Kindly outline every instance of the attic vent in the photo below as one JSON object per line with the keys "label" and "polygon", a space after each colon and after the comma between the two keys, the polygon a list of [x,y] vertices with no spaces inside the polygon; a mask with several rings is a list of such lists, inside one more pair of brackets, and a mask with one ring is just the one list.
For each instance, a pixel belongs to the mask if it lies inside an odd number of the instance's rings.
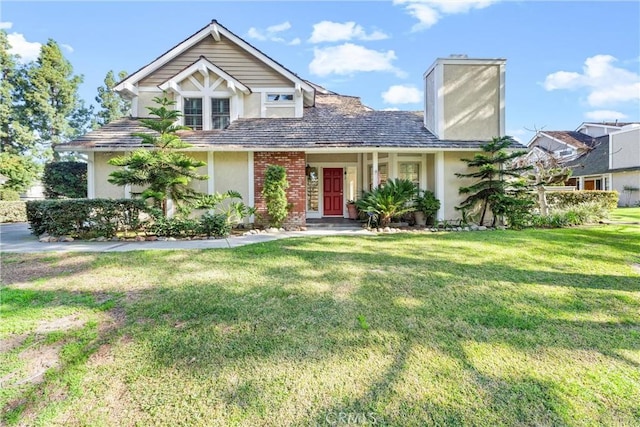
{"label": "attic vent", "polygon": [[468,55],[466,54],[450,54],[449,58],[462,59],[468,59]]}

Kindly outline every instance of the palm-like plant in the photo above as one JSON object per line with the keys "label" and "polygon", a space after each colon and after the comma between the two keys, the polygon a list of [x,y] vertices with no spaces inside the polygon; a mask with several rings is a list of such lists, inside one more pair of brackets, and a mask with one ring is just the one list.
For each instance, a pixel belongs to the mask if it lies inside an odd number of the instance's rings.
{"label": "palm-like plant", "polygon": [[405,179],[396,179],[388,181],[379,187],[369,192],[364,193],[362,198],[355,202],[359,210],[378,217],[379,222],[381,226],[386,226],[393,218],[397,218],[404,214],[416,210],[412,202],[418,191],[417,186],[409,180]]}

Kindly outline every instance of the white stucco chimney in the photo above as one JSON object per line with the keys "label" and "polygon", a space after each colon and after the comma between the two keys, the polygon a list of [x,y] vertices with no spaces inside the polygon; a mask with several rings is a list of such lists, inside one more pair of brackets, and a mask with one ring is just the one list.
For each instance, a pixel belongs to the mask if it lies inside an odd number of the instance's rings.
{"label": "white stucco chimney", "polygon": [[447,58],[438,58],[424,74],[424,126],[441,140],[489,140],[494,137],[505,135],[505,59],[473,59],[463,55],[453,55]]}

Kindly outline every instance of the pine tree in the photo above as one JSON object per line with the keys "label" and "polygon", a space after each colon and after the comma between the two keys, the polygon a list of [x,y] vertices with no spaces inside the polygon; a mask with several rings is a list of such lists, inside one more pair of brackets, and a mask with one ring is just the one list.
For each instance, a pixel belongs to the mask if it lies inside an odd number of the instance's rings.
{"label": "pine tree", "polygon": [[171,199],[179,209],[187,207],[189,202],[198,198],[202,195],[188,186],[192,179],[205,180],[207,176],[199,175],[196,169],[207,164],[178,151],[190,147],[191,145],[181,140],[176,132],[190,128],[174,125],[181,115],[180,111],[173,109],[175,103],[164,96],[153,98],[158,107],[147,107],[151,114],[157,118],[140,119],[143,126],[154,132],[150,133],[134,133],[133,135],[141,138],[143,144],[154,148],[147,149],[142,148],[126,155],[113,158],[108,162],[112,165],[122,167],[123,169],[112,172],[108,181],[113,184],[123,186],[129,184],[147,187],[140,196],[144,199],[153,199],[155,205],[160,208],[165,216],[168,212],[166,200]]}
{"label": "pine tree", "polygon": [[[39,134],[40,143],[52,149],[59,144],[66,141],[76,134],[69,120],[76,114],[79,104],[77,89],[83,80],[82,76],[73,75],[73,69],[69,61],[65,59],[57,43],[50,38],[47,43],[43,45],[36,63],[29,66],[27,72],[28,86],[24,94],[26,108],[31,119],[32,128]],[[53,154],[55,160],[59,159],[59,155],[54,150]]]}
{"label": "pine tree", "polygon": [[[530,166],[518,166],[512,165],[512,160],[527,153],[524,151],[517,151],[509,153],[505,150],[514,142],[510,137],[495,137],[489,142],[481,146],[482,152],[475,155],[473,159],[461,159],[471,168],[477,168],[477,171],[468,173],[455,173],[458,178],[471,178],[480,179],[476,183],[459,189],[459,194],[469,195],[456,209],[467,212],[472,209],[480,206],[480,217],[479,224],[483,226],[487,210],[491,208],[492,204],[504,196],[508,196],[511,189],[507,178],[520,178],[523,172],[530,169]],[[497,220],[494,214],[493,226]],[[520,186],[518,192],[523,191]]]}
{"label": "pine tree", "polygon": [[[128,114],[131,107],[131,102],[126,100],[116,93],[112,91],[117,82],[114,77],[114,73],[111,69],[107,74],[104,80],[104,86],[98,87],[98,94],[95,99],[101,108],[96,115],[96,124],[100,127],[114,120],[125,116]],[[119,71],[118,76],[119,80],[123,80],[128,74],[124,71]]]}
{"label": "pine tree", "polygon": [[9,53],[10,46],[7,38],[7,34],[4,30],[0,30],[0,152],[9,153],[16,155],[25,155],[34,148],[35,138],[33,131],[29,127],[29,121],[25,114],[24,103],[21,99],[25,83],[24,74],[24,69],[18,65],[17,56]]}

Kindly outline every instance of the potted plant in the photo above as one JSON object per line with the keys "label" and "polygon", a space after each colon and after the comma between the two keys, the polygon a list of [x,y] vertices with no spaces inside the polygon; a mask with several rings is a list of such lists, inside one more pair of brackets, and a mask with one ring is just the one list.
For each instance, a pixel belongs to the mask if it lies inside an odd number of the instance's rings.
{"label": "potted plant", "polygon": [[434,193],[428,190],[420,190],[414,200],[414,205],[415,209],[414,216],[417,225],[426,225],[427,223],[432,224],[436,213],[440,208],[440,201],[435,197]]}
{"label": "potted plant", "polygon": [[348,200],[346,206],[347,206],[348,214],[348,218],[350,219],[354,219],[354,220],[358,218],[358,210],[356,204],[354,200]]}

